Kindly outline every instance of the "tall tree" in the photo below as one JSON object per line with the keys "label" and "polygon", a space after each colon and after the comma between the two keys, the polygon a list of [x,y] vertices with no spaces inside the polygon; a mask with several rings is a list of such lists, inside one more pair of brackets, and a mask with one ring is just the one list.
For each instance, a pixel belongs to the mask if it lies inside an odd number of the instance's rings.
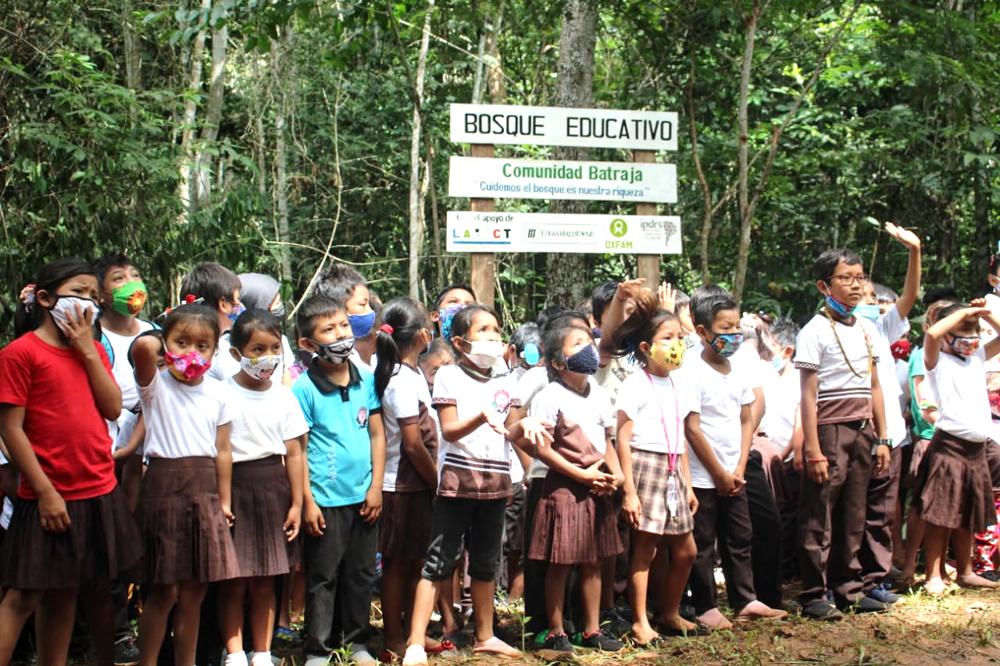
{"label": "tall tree", "polygon": [[[557,72],[558,79],[555,100],[557,106],[586,108],[593,105],[593,82],[598,0],[566,0],[563,8]],[[546,299],[549,304],[575,305],[585,297],[586,282],[580,278],[586,274],[586,256],[581,254],[560,254],[552,253],[547,256],[547,288]],[[586,204],[581,201],[553,201],[549,211],[556,213],[586,213]],[[556,159],[577,160],[586,159],[587,151],[576,148],[560,148],[554,151]]]}

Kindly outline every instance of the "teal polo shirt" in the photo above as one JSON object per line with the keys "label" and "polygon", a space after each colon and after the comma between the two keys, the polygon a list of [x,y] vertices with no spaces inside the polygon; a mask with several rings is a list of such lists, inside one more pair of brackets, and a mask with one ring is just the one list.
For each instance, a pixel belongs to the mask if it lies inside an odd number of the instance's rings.
{"label": "teal polo shirt", "polygon": [[348,359],[350,378],[348,385],[343,387],[333,384],[314,361],[309,370],[298,378],[292,388],[305,416],[310,431],[306,454],[312,495],[317,505],[323,507],[338,507],[362,503],[372,482],[371,442],[368,427],[369,417],[381,411],[381,405],[376,393],[374,377],[371,372],[358,368]]}

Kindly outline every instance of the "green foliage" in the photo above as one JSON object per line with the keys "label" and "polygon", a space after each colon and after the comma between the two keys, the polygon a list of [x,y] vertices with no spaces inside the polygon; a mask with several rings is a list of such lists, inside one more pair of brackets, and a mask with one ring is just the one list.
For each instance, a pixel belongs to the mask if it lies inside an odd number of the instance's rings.
{"label": "green foliage", "polygon": [[[216,259],[236,269],[278,273],[286,255],[292,265],[286,288],[297,297],[306,288],[329,240],[334,257],[358,264],[384,299],[406,291],[412,82],[426,3],[293,0],[214,0],[208,10],[199,3],[12,1],[0,21],[0,269],[5,284],[0,303],[9,314],[16,293],[43,261],[67,254],[95,255],[122,248],[136,257],[153,290],[154,311],[173,301],[180,276],[199,260]],[[849,11],[850,2],[796,0],[769,4],[761,18],[750,83],[750,156],[762,152],[819,65],[819,78],[786,130],[755,216],[745,305],[803,317],[816,305],[807,270],[815,253],[834,244],[861,249],[877,280],[900,286],[907,254],[864,219],[890,220],[921,232],[928,284],[953,283],[968,294],[981,287],[986,256],[1000,235],[998,154],[1000,2],[969,3],[961,12],[946,2],[864,2],[825,61],[819,56]],[[652,3],[635,0],[601,2],[593,88],[598,106],[680,111],[680,151],[660,158],[678,163],[679,202],[661,211],[682,215],[685,254],[662,258],[663,276],[688,292],[701,282],[698,243],[704,204],[691,153],[689,122],[695,120],[702,165],[715,203],[736,178],[736,106],[747,3]],[[448,104],[472,100],[481,38],[487,25],[498,25],[497,42],[508,103],[551,105],[555,87],[561,12],[558,3],[502,3],[455,0],[434,8],[422,116],[430,157],[442,248],[445,211],[468,205],[445,196],[449,156],[468,149],[448,140]],[[544,256],[498,256],[499,307],[510,323],[532,317],[545,301],[546,275]],[[218,138],[202,140],[212,48],[205,47],[203,86],[189,90],[189,58],[195,37],[225,25],[229,32],[225,93]],[[732,198],[717,210],[708,244],[711,278],[731,285],[738,244],[739,212]],[[430,195],[421,287],[428,294],[447,281],[467,279],[466,256],[436,257]],[[179,197],[183,130],[194,131],[191,150],[201,157],[212,188],[184,216]],[[588,285],[635,273],[634,256],[587,256]],[[286,145],[288,237],[279,235],[278,132]],[[127,33],[133,34],[140,66],[135,86],[126,75]],[[546,201],[499,201],[501,210],[546,211]],[[548,158],[548,148],[506,147],[498,153]],[[624,151],[592,151],[596,159],[628,160]],[[197,111],[194,127],[184,127],[183,110],[192,101]],[[630,207],[594,202],[588,210],[629,212]],[[750,169],[755,183],[765,161],[761,155]],[[10,334],[6,316],[0,337]]]}

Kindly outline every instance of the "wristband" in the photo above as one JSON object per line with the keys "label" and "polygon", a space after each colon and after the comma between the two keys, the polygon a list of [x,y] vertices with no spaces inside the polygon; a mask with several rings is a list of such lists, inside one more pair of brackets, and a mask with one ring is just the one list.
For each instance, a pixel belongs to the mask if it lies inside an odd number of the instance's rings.
{"label": "wristband", "polygon": [[808,458],[805,460],[809,463],[824,463],[828,462],[828,460],[825,456],[821,456],[821,457],[812,458]]}

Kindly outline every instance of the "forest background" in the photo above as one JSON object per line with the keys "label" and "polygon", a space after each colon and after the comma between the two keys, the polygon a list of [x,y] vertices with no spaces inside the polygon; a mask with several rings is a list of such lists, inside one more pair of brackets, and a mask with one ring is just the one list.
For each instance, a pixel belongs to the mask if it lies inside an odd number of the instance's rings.
{"label": "forest background", "polygon": [[[468,256],[445,253],[445,212],[468,209],[468,201],[447,198],[448,157],[470,149],[448,141],[450,102],[591,106],[679,112],[678,151],[657,156],[678,166],[678,203],[658,208],[682,218],[684,253],[662,256],[661,276],[687,291],[710,279],[735,290],[745,308],[805,318],[818,302],[808,273],[813,257],[828,246],[854,246],[876,280],[900,287],[907,255],[877,224],[889,220],[919,232],[924,244],[926,285],[953,285],[967,295],[984,292],[987,260],[999,238],[1000,2],[965,0],[818,1],[814,0],[568,0],[564,2],[445,0],[351,2],[347,0],[87,0],[0,0],[0,339],[8,339],[16,295],[44,261],[71,253],[91,257],[122,249],[135,258],[151,289],[150,315],[176,301],[181,276],[199,261],[216,260],[238,272],[259,271],[281,277],[288,298],[299,299],[322,266],[336,259],[356,264],[383,297],[409,293],[429,301],[442,284],[468,280]],[[636,274],[635,256],[508,254],[497,256],[496,302],[508,324],[530,318],[548,302],[576,303],[598,282]],[[522,211],[633,212],[627,205],[502,200],[497,209]],[[498,147],[499,155],[543,158],[564,155],[547,147]],[[631,160],[628,151],[591,150],[590,159]]]}

